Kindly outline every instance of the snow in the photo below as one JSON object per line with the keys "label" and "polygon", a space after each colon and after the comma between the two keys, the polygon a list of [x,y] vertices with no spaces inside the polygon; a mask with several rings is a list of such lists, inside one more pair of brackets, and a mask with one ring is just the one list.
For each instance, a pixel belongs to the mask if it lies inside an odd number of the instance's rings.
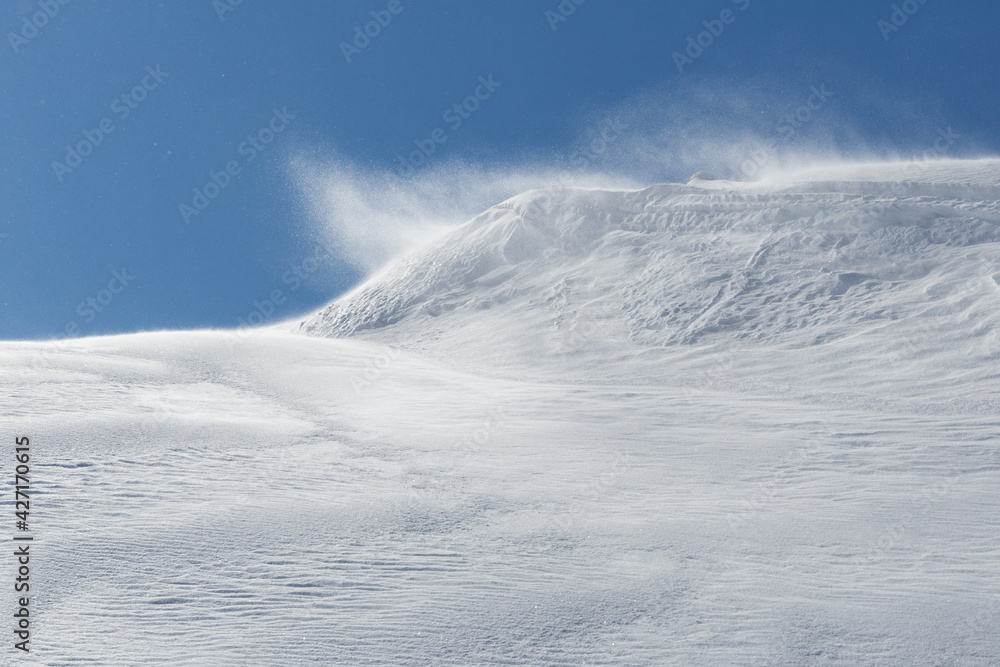
{"label": "snow", "polygon": [[1000,160],[821,166],[750,183],[700,179],[637,190],[556,189],[523,193],[479,215],[288,330],[164,332],[47,343],[0,343],[1,432],[31,435],[36,485],[32,660],[40,664],[161,664],[662,665],[778,664],[983,665],[1000,663],[1000,482],[998,350],[1000,346]]}

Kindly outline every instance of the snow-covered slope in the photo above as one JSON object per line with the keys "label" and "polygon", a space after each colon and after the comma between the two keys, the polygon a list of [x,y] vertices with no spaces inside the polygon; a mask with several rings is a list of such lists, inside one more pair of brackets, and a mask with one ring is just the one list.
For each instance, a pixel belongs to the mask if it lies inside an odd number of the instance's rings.
{"label": "snow-covered slope", "polygon": [[552,190],[528,192],[496,206],[306,320],[300,330],[313,335],[360,338],[397,345],[472,368],[495,372],[508,368],[539,375],[553,369],[562,376],[575,369],[589,377],[655,377],[678,369],[655,366],[659,361],[709,346],[730,350],[814,347],[835,342],[875,364],[882,358],[944,354],[954,363],[953,350],[941,349],[941,341],[964,348],[959,360],[971,369],[996,358],[1000,314],[1000,162],[987,160],[922,164],[839,166],[756,184],[696,180],[687,185],[659,185],[638,191]]}
{"label": "snow-covered slope", "polygon": [[[492,209],[308,319],[301,335],[273,328],[251,332],[165,332],[50,343],[0,343],[0,436],[32,438],[32,652],[24,664],[233,665],[1000,665],[1000,328],[999,161],[831,167],[754,185],[703,180],[626,192],[563,190],[527,193]],[[9,499],[13,479],[8,456],[2,482]],[[14,590],[1,601],[10,621]],[[13,581],[13,558],[1,561]]]}

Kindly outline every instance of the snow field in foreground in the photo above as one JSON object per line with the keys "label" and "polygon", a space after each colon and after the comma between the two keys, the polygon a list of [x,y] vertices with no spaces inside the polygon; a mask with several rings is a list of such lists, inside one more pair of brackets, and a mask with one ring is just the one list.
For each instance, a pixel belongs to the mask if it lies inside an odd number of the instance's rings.
{"label": "snow field in foreground", "polygon": [[984,665],[1000,663],[1000,385],[998,381],[998,161],[846,167],[779,182],[749,185],[716,181],[627,192],[566,190],[528,193],[494,208],[306,320],[302,335],[277,331],[152,333],[47,343],[0,343],[0,433],[33,437],[32,664],[671,665]]}

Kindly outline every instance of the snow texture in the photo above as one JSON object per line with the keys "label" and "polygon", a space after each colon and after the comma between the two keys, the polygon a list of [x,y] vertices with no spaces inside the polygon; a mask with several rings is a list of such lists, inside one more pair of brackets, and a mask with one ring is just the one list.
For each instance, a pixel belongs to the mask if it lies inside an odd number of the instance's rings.
{"label": "snow texture", "polygon": [[32,664],[656,665],[1000,665],[1000,321],[1000,160],[830,166],[752,184],[700,179],[634,191],[538,190],[509,199],[426,246],[288,331],[152,333],[48,343],[0,343],[1,431],[32,436],[35,542],[32,565]]}

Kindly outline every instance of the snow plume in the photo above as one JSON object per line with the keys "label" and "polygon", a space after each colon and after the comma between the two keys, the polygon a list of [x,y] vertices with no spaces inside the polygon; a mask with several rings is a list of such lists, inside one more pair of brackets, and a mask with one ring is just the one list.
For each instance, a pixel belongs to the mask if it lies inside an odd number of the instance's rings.
{"label": "snow plume", "polygon": [[769,90],[765,84],[750,88],[703,81],[691,84],[680,83],[672,92],[650,91],[636,98],[620,113],[635,130],[620,146],[621,159],[629,161],[633,168],[660,177],[654,180],[682,181],[695,172],[705,170],[727,180],[752,181],[790,162],[836,161],[842,157],[844,145],[858,144],[838,118],[837,103],[842,90],[832,83],[819,78],[795,89]]}
{"label": "snow plume", "polygon": [[639,183],[619,175],[601,173],[579,166],[571,171],[532,165],[487,167],[454,161],[428,167],[409,178],[402,178],[394,172],[365,169],[338,158],[323,161],[300,157],[293,161],[292,170],[313,223],[313,234],[319,242],[342,250],[342,259],[370,274],[396,256],[411,251],[509,197],[531,189],[565,186],[625,188],[638,187]]}
{"label": "snow plume", "polygon": [[[305,150],[292,160],[292,174],[300,190],[317,240],[338,251],[339,257],[369,275],[395,257],[412,250],[505,199],[528,190],[564,186],[598,187],[608,189],[641,187],[661,182],[685,182],[695,172],[709,171],[724,180],[749,181],[784,179],[792,172],[849,163],[938,158],[972,157],[975,141],[919,100],[906,103],[899,94],[889,108],[880,93],[892,85],[851,79],[828,68],[815,67],[793,81],[751,80],[741,83],[689,78],[671,82],[669,88],[647,90],[610,107],[592,109],[569,121],[578,138],[561,151],[539,152],[526,156],[510,152],[504,162],[472,163],[441,156],[401,176],[397,163],[380,168],[359,166],[329,151],[323,158]],[[856,118],[878,118],[883,135],[863,134],[853,129]]]}
{"label": "snow plume", "polygon": [[598,115],[611,116],[626,129],[621,139],[612,143],[602,158],[602,170],[625,174],[644,183],[685,182],[694,172],[707,171],[727,180],[744,181],[766,180],[802,169],[860,162],[881,162],[982,157],[978,139],[937,111],[934,100],[915,99],[912,92],[900,90],[891,82],[852,78],[821,64],[810,63],[792,76],[780,78],[769,75],[737,82],[684,76],[662,87],[648,89],[585,121],[584,127],[594,127]]}

